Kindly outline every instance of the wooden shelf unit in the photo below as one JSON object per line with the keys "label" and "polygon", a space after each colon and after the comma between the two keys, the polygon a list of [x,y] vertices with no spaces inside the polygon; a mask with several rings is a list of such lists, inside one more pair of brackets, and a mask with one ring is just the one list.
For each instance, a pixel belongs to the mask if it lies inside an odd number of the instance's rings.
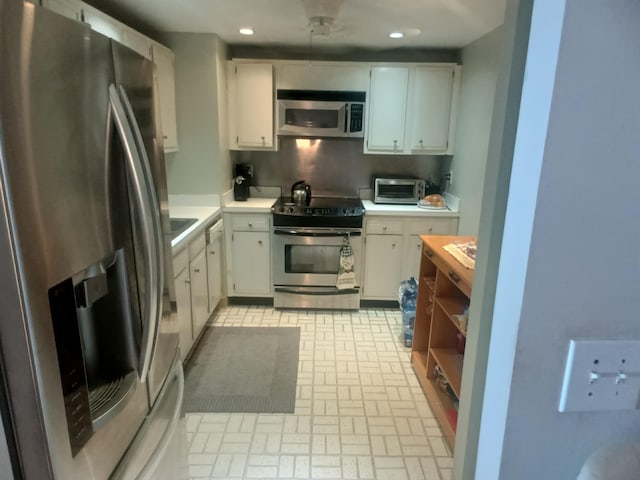
{"label": "wooden shelf unit", "polygon": [[[464,355],[457,351],[460,336],[466,336],[466,325],[461,325],[456,316],[462,314],[465,307],[469,306],[473,274],[473,270],[467,269],[442,248],[449,244],[476,241],[476,237],[431,235],[421,235],[423,245],[420,268],[420,276],[411,360],[414,370],[447,440],[452,448],[454,447],[458,401],[460,396]],[[443,387],[437,379],[436,367],[437,365],[449,388]]]}

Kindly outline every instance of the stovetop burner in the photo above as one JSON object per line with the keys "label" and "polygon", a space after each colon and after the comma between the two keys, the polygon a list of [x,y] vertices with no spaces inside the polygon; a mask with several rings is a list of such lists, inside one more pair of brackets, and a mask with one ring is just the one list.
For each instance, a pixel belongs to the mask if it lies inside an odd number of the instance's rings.
{"label": "stovetop burner", "polygon": [[360,228],[362,224],[362,218],[364,214],[364,208],[360,199],[353,197],[312,197],[310,204],[306,206],[296,206],[289,197],[280,197],[274,204],[271,209],[274,216],[274,226],[315,226],[338,227],[353,227]]}

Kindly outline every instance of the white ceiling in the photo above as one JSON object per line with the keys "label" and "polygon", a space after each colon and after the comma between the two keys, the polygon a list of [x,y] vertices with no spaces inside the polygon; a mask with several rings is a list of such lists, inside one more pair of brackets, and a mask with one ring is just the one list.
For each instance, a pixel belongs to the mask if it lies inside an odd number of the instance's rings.
{"label": "white ceiling", "polygon": [[[502,24],[504,18],[505,0],[345,0],[339,9],[335,22],[338,29],[327,37],[313,35],[313,46],[342,47],[346,46],[383,49],[407,47],[435,48],[444,47],[463,47]],[[108,11],[114,8],[119,12],[143,22],[150,28],[161,31],[211,33],[216,33],[228,44],[263,44],[297,46],[309,46],[310,33],[303,0],[89,0]],[[396,40],[387,37],[391,31],[421,32]],[[238,29],[242,26],[252,26],[256,32],[252,37],[239,34]]]}

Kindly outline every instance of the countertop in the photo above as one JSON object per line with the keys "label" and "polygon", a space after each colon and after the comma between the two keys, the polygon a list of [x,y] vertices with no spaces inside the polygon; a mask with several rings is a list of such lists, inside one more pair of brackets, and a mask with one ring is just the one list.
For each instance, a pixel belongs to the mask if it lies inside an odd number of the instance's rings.
{"label": "countertop", "polygon": [[[275,196],[263,197],[251,197],[246,201],[234,201],[227,194],[223,200],[224,206],[213,205],[216,201],[204,197],[170,196],[170,218],[197,218],[196,222],[172,241],[172,251],[174,255],[187,246],[201,231],[214,223],[224,213],[270,213],[272,205],[279,198]],[[390,216],[394,215],[432,217],[459,217],[457,203],[452,202],[454,208],[447,210],[428,210],[420,208],[415,205],[398,205],[376,204],[369,200],[362,200],[367,216]],[[202,205],[194,204],[202,200]]]}
{"label": "countertop", "polygon": [[215,223],[217,217],[221,217],[221,208],[218,206],[199,206],[177,205],[170,205],[170,218],[196,218],[197,222],[192,225],[171,241],[172,253],[175,254],[184,248],[188,246],[189,242],[193,239],[206,228]]}
{"label": "countertop", "polygon": [[277,199],[277,197],[249,197],[247,201],[237,201],[231,200],[226,203],[223,208],[223,212],[234,213],[271,213],[271,207]]}
{"label": "countertop", "polygon": [[456,209],[436,210],[432,210],[420,208],[416,205],[402,205],[376,204],[369,200],[362,200],[367,216],[384,215],[390,216],[395,215],[410,216],[433,217],[458,217],[460,212]]}

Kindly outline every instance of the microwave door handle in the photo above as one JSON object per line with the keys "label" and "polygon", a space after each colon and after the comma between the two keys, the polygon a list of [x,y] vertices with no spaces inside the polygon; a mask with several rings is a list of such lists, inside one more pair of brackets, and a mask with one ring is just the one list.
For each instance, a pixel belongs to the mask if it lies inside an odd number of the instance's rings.
{"label": "microwave door handle", "polygon": [[[156,258],[153,222],[152,215],[151,199],[145,192],[146,181],[134,135],[131,125],[128,120],[121,98],[113,83],[109,88],[110,105],[117,131],[121,140],[126,159],[125,164],[133,185],[133,198],[138,210],[142,226],[141,232],[143,243],[146,247],[143,253],[143,267],[147,285],[157,282]],[[153,288],[145,288],[144,301],[142,311],[147,320],[145,324],[140,361],[141,366],[140,377],[143,382],[149,370],[151,352],[150,343],[153,337],[151,330],[151,318],[154,318],[157,303],[156,299],[157,291]]]}
{"label": "microwave door handle", "polygon": [[345,110],[344,129],[344,133],[348,133],[349,119],[349,104],[345,104]]}

